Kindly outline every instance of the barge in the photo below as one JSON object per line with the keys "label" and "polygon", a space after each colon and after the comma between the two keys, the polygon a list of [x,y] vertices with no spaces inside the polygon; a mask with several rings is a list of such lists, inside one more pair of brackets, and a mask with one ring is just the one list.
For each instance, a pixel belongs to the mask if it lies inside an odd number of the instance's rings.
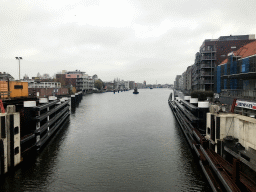
{"label": "barge", "polygon": [[[207,180],[213,191],[256,191],[256,188],[254,167],[243,158],[235,153],[227,143],[232,143],[226,140],[232,140],[233,137],[229,134],[224,134],[228,124],[230,130],[230,120],[224,119],[232,115],[223,114],[219,111],[213,111],[217,106],[210,106],[208,101],[201,102],[196,98],[192,98],[189,96],[184,96],[184,100],[176,96],[173,91],[168,99],[168,103],[177,121],[187,140],[190,147],[194,153],[203,172]],[[246,121],[250,119],[245,119],[234,113],[233,115]],[[255,121],[255,127],[256,123],[255,118],[250,121]],[[229,155],[233,153],[232,157]],[[237,120],[238,123],[242,123]]]}
{"label": "barge", "polygon": [[49,141],[61,131],[61,129],[67,125],[70,119],[70,109],[75,108],[82,98],[82,91],[69,97],[58,98],[54,96],[50,96],[47,98],[31,98],[27,97],[13,98],[6,98],[2,101],[0,100],[1,109],[0,118],[0,176],[12,171],[15,167],[38,153]]}

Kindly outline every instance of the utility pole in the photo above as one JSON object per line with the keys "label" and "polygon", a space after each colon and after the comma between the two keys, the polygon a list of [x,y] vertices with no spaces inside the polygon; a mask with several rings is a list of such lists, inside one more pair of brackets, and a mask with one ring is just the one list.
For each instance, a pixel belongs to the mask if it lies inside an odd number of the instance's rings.
{"label": "utility pole", "polygon": [[19,59],[19,81],[20,79],[20,59],[21,61],[22,57],[15,57],[18,61]]}

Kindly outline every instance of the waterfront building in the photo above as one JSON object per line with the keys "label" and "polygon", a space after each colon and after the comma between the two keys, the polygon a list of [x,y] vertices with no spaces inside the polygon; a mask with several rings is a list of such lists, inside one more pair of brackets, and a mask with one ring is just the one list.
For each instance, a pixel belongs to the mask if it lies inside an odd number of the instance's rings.
{"label": "waterfront building", "polygon": [[78,70],[74,71],[70,71],[65,74],[65,81],[66,85],[73,85],[71,86],[76,87],[77,79],[80,78],[85,75],[85,72],[79,71],[81,70]]}
{"label": "waterfront building", "polygon": [[229,35],[231,36],[221,36],[217,39],[205,39],[203,43],[200,47],[200,52],[196,54],[196,58],[194,63],[196,70],[192,71],[196,74],[193,74],[194,83],[193,81],[193,90],[212,91],[216,91],[216,87],[213,86],[216,84],[216,77],[215,68],[224,60],[229,56],[227,56],[231,51],[235,51],[243,46],[255,40],[255,35],[239,35],[235,36]]}
{"label": "waterfront building", "polygon": [[76,71],[69,71],[63,74],[56,74],[56,80],[59,82],[61,82],[63,86],[72,87],[76,87],[77,78],[80,78],[86,73],[79,70],[74,70]]}
{"label": "waterfront building", "polygon": [[146,86],[146,81],[144,79],[143,84],[145,88]]}
{"label": "waterfront building", "polygon": [[136,83],[136,87],[139,89],[142,89],[143,88],[143,84],[141,83]]}
{"label": "waterfront building", "polygon": [[179,90],[180,88],[180,83],[179,85],[180,81],[181,75],[177,75],[175,79],[174,86],[175,89]]}
{"label": "waterfront building", "polygon": [[188,95],[190,95],[192,83],[192,75],[191,77],[192,66],[188,66],[186,71],[184,72],[183,77],[183,92],[184,92]]}
{"label": "waterfront building", "polygon": [[179,89],[182,90],[183,90],[183,84],[184,72],[179,79]]}
{"label": "waterfront building", "polygon": [[94,82],[95,80],[90,76],[87,75],[89,74],[83,74],[83,75],[77,78],[76,79],[76,87],[77,91],[91,92],[93,90],[94,86]]}
{"label": "waterfront building", "polygon": [[135,81],[129,81],[129,89],[134,89],[135,87]]}
{"label": "waterfront building", "polygon": [[104,82],[105,87],[104,90],[105,88],[107,92],[113,91],[114,89],[114,83],[112,82]]}
{"label": "waterfront building", "polygon": [[201,55],[198,51],[195,55],[195,61],[191,68],[191,80],[192,78],[191,82],[192,80],[191,85],[191,89],[194,90],[200,90],[200,77],[199,73],[200,65],[200,59]]}
{"label": "waterfront building", "polygon": [[49,82],[33,81],[29,81],[28,84],[28,88],[61,88],[61,83],[59,82]]}
{"label": "waterfront building", "polygon": [[134,81],[128,81],[120,80],[119,78],[115,78],[117,79],[114,79],[114,89],[117,90],[126,90],[133,89],[130,87],[134,87]]}
{"label": "waterfront building", "polygon": [[69,92],[68,88],[62,87],[61,83],[59,82],[53,82],[52,80],[46,81],[46,79],[43,80],[45,81],[40,80],[26,79],[22,81],[28,83],[28,90],[29,96],[45,97],[55,95],[65,95],[69,94]]}
{"label": "waterfront building", "polygon": [[245,100],[256,101],[256,40],[244,46],[238,50],[228,54],[228,58],[223,61],[217,68],[217,93],[219,93],[222,101],[226,103],[231,104],[234,98],[239,99]]}
{"label": "waterfront building", "polygon": [[124,81],[124,88],[127,90],[129,90],[129,81]]}

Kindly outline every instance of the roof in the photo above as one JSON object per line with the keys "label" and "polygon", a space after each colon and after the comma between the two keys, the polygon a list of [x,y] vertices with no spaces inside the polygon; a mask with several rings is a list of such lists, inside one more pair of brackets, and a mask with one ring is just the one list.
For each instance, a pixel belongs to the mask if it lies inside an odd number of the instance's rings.
{"label": "roof", "polygon": [[[233,55],[236,56],[240,56],[241,58],[242,59],[256,54],[256,41],[254,41],[252,42],[247,44],[242,47],[236,51],[233,52]],[[226,59],[219,65],[227,63],[228,61],[228,59]]]}

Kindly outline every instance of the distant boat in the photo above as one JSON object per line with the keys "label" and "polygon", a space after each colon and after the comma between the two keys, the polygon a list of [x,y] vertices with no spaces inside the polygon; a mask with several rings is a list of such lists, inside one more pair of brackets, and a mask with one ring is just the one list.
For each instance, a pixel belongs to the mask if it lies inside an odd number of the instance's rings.
{"label": "distant boat", "polygon": [[150,87],[150,89],[153,89],[153,87]]}
{"label": "distant boat", "polygon": [[133,94],[138,94],[140,92],[137,91],[137,87],[135,87],[134,90]]}

